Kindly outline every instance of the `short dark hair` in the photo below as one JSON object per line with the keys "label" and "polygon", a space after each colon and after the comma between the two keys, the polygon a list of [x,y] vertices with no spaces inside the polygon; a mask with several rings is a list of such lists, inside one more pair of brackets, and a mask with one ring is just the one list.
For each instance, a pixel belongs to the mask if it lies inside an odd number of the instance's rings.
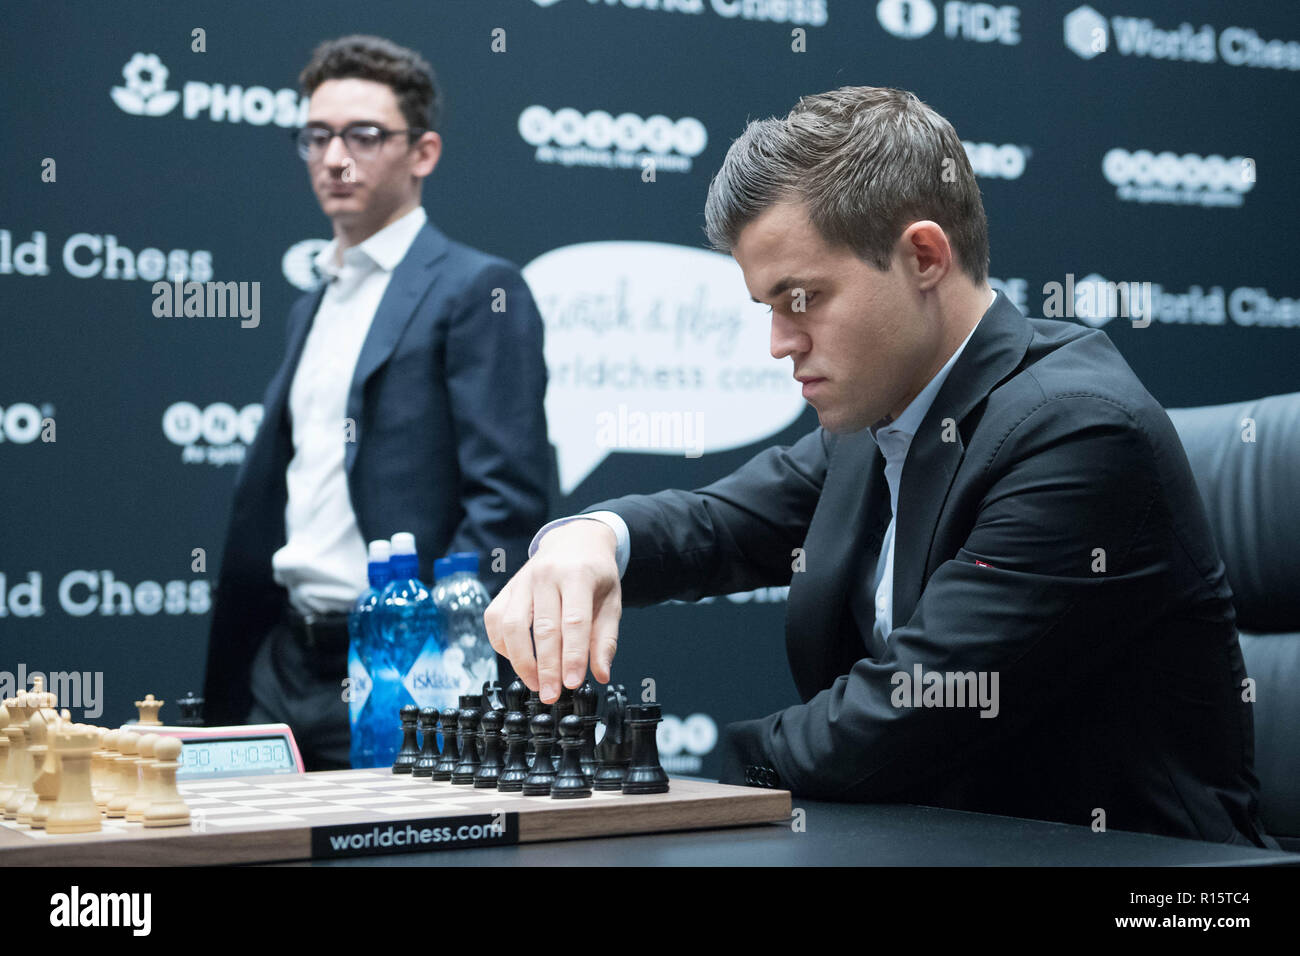
{"label": "short dark hair", "polygon": [[350,35],[322,43],[314,51],[311,59],[300,75],[299,82],[303,92],[309,96],[325,81],[334,79],[359,78],[384,83],[392,88],[402,113],[409,127],[436,131],[441,118],[441,104],[432,68],[418,53],[380,37],[365,35]]}
{"label": "short dark hair", "polygon": [[963,145],[951,124],[907,90],[872,87],[847,87],[802,98],[786,117],[752,121],[731,147],[710,185],[705,209],[706,231],[712,248],[729,253],[743,228],[773,204],[792,200],[806,202],[812,224],[828,244],[846,246],[881,270],[888,270],[894,245],[908,223],[929,219],[943,227],[963,271],[978,283],[987,279],[989,256],[987,223],[978,185]]}

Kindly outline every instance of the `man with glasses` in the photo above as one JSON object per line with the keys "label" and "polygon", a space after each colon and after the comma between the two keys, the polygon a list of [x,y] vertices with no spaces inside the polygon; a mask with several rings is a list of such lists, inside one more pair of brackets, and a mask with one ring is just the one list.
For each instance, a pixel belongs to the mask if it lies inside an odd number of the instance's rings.
{"label": "man with glasses", "polygon": [[205,693],[209,724],[283,722],[292,726],[309,771],[348,767],[350,734],[346,697],[347,611],[368,584],[366,542],[406,530],[415,534],[422,578],[429,581],[432,559],[452,551],[477,551],[484,585],[494,594],[524,561],[530,535],[545,518],[550,463],[543,403],[546,381],[540,316],[519,271],[508,262],[452,241],[430,223],[421,204],[421,186],[439,161],[438,100],[431,68],[418,54],[379,37],[351,36],[321,44],[299,79],[310,101],[307,125],[293,135],[321,209],[333,223],[334,238],[314,260],[323,288],[300,298],[289,313],[287,353],[264,398],[264,421],[238,477],[211,630]]}

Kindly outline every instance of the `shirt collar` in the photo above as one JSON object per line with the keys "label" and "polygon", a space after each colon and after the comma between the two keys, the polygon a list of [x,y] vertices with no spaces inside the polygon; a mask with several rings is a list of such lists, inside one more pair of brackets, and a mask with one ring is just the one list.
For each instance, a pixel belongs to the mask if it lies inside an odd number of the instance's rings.
{"label": "shirt collar", "polygon": [[[428,215],[422,205],[418,207],[372,235],[362,242],[344,251],[342,257],[344,265],[366,266],[372,264],[391,272],[404,258],[416,236],[426,223]],[[342,270],[334,262],[339,239],[334,238],[312,259],[315,267],[329,282],[338,277]]]}
{"label": "shirt collar", "polygon": [[[896,419],[884,425],[872,426],[870,430],[879,445],[879,436],[890,438],[897,436],[905,436],[909,443],[925,417],[938,392],[978,326],[978,321],[946,363]],[[998,293],[994,292],[989,309],[996,300]]]}

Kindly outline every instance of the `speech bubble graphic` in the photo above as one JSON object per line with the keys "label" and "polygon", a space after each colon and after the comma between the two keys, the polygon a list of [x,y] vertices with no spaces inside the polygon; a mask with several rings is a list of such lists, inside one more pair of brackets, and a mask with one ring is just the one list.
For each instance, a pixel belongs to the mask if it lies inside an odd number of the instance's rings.
{"label": "speech bubble graphic", "polygon": [[753,443],[785,429],[802,413],[805,403],[790,364],[773,360],[769,352],[770,328],[767,309],[750,301],[739,266],[729,256],[706,250],[656,242],[608,241],[567,245],[539,256],[522,269],[545,323],[545,356],[549,372],[546,409],[550,439],[556,445],[561,493],[568,495],[613,451],[678,455],[692,458]]}

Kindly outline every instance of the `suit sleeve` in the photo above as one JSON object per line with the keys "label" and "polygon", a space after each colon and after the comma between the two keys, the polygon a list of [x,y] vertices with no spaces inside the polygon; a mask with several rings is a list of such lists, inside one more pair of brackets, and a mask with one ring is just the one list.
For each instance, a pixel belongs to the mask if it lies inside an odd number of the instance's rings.
{"label": "suit sleeve", "polygon": [[[904,786],[960,770],[964,763],[1054,708],[1079,683],[1106,669],[1164,608],[1161,581],[1169,554],[1151,444],[1140,427],[1112,403],[1089,397],[1069,397],[1042,404],[1014,427],[985,469],[987,488],[965,545],[932,573],[909,620],[889,634],[887,653],[880,659],[864,658],[809,701],[763,718],[730,725],[722,748],[723,782],[744,782],[746,766],[775,768],[782,786],[807,797],[864,801],[896,799]],[[989,706],[919,706],[910,687],[931,673],[985,675]]]}
{"label": "suit sleeve", "polygon": [[801,547],[823,486],[829,457],[830,439],[820,426],[791,446],[767,448],[730,475],[696,491],[668,490],[651,495],[632,495],[595,504],[584,511],[608,510],[617,513],[627,523],[630,535],[630,558],[621,583],[624,606],[641,606],[673,598],[685,600],[790,583],[795,549]]}
{"label": "suit sleeve", "polygon": [[543,324],[532,296],[518,269],[498,259],[480,272],[459,299],[448,329],[445,372],[454,428],[460,476],[459,492],[463,515],[451,539],[448,551],[474,551],[480,554],[480,578],[493,596],[524,563],[531,534],[546,520],[550,457],[544,403],[547,375],[543,352]]}

